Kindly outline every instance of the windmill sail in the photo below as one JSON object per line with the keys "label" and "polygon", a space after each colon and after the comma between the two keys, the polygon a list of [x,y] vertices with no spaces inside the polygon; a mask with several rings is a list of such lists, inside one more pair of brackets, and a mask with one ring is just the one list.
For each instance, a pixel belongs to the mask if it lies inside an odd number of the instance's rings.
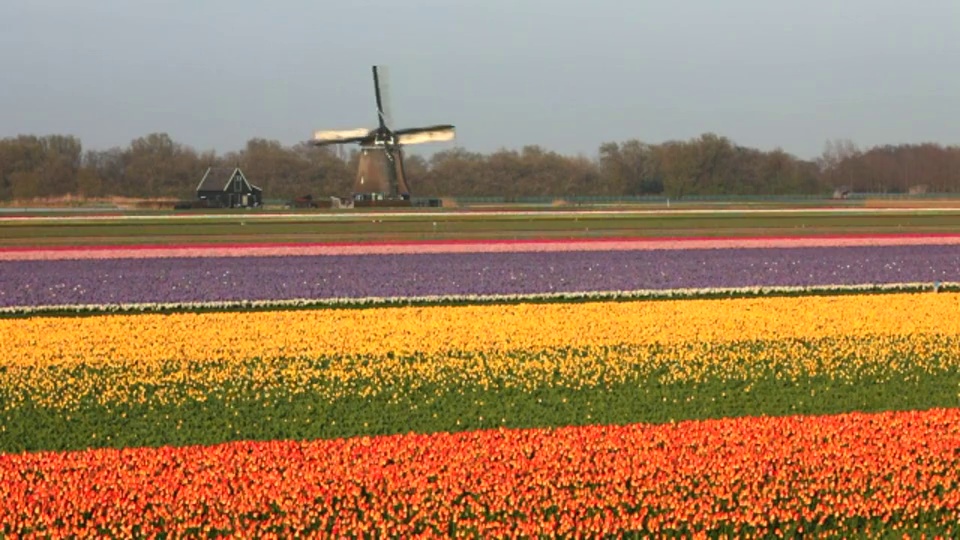
{"label": "windmill sail", "polygon": [[373,73],[374,85],[378,119],[379,121],[379,127],[383,130],[387,128],[380,85],[378,70],[378,66],[373,66]]}
{"label": "windmill sail", "polygon": [[311,142],[316,145],[331,144],[339,144],[355,142],[359,142],[368,137],[371,130],[366,128],[356,128],[358,129],[343,130],[315,131]]}
{"label": "windmill sail", "polygon": [[384,124],[389,130],[394,124],[393,111],[390,88],[390,74],[387,66],[374,66],[377,70],[378,78],[377,82],[379,89],[381,108]]}
{"label": "windmill sail", "polygon": [[455,130],[453,125],[442,125],[419,128],[413,128],[395,131],[397,143],[402,145],[449,141],[455,139]]}

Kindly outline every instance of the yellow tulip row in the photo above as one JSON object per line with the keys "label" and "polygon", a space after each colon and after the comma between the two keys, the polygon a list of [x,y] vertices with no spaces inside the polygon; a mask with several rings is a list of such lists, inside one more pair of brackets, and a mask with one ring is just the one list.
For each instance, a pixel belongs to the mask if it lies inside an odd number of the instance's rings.
{"label": "yellow tulip row", "polygon": [[2,366],[102,366],[170,362],[315,357],[330,355],[432,354],[459,351],[530,350],[624,344],[719,342],[880,334],[960,334],[960,293],[913,293],[907,294],[684,300],[670,301],[422,307],[257,312],[114,315],[74,318],[43,317],[0,320],[0,341],[4,344]]}
{"label": "yellow tulip row", "polygon": [[800,341],[791,339],[755,342],[654,345],[628,345],[605,348],[526,350],[453,355],[438,353],[408,357],[383,357],[334,356],[315,359],[272,359],[237,362],[187,362],[135,363],[104,369],[75,369],[68,375],[58,370],[21,366],[0,372],[0,394],[10,410],[29,402],[47,408],[74,410],[85,402],[108,406],[118,403],[182,404],[189,401],[202,402],[213,396],[228,402],[252,398],[265,401],[308,392],[331,402],[347,396],[387,395],[395,399],[411,392],[444,392],[461,386],[487,390],[509,388],[530,391],[545,387],[590,388],[654,380],[662,384],[705,382],[710,379],[751,381],[773,377],[788,381],[810,376],[824,376],[839,383],[867,378],[878,382],[902,373],[960,371],[960,339],[922,334],[910,336],[869,336]]}
{"label": "yellow tulip row", "polygon": [[711,376],[747,380],[762,374],[790,377],[824,374],[840,380],[870,372],[881,378],[902,368],[953,369],[960,363],[960,294],[927,293],[872,296],[805,297],[605,303],[402,308],[158,315],[117,315],[82,318],[41,318],[0,320],[0,335],[5,345],[0,374],[0,390],[9,409],[27,400],[49,407],[75,408],[81,401],[174,403],[204,399],[212,391],[229,400],[241,385],[245,395],[310,392],[330,398],[409,390],[421,385],[535,388],[547,385],[594,386],[620,383],[657,373],[662,382],[695,382]]}

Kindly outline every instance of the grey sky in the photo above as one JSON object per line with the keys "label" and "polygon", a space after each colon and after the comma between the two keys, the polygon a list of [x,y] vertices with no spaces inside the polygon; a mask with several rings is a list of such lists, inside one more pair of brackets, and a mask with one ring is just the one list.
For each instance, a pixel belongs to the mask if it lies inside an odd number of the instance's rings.
{"label": "grey sky", "polygon": [[0,5],[0,135],[62,133],[78,134],[91,149],[126,145],[133,138],[161,130],[200,150],[238,150],[250,137],[263,137],[291,144],[308,139],[314,129],[369,127],[375,122],[370,64],[389,65],[391,101],[396,127],[444,123],[457,125],[457,142],[429,145],[431,150],[460,146],[483,152],[535,143],[564,153],[594,155],[600,142],[636,138],[653,143],[713,131],[743,144],[768,149],[779,146],[804,158],[819,155],[827,139],[849,138],[859,145],[929,141],[960,144],[960,3],[956,0],[805,0],[801,2],[766,0],[409,0],[403,1],[101,0],[1,0]]}

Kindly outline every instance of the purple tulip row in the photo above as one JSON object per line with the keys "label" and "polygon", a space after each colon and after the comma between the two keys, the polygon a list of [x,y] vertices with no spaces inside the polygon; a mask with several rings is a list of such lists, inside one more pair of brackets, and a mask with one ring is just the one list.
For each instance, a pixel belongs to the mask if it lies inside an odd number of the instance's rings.
{"label": "purple tulip row", "polygon": [[836,247],[527,253],[472,253],[372,255],[24,261],[0,261],[0,307],[76,304],[99,304],[345,298],[485,294],[521,294],[651,289],[872,284],[916,282],[960,281],[960,246],[956,245]]}

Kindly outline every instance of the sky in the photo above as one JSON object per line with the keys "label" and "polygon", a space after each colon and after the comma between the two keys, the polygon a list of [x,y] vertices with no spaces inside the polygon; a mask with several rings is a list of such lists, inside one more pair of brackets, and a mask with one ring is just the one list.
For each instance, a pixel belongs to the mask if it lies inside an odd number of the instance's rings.
{"label": "sky", "polygon": [[848,139],[860,146],[925,142],[960,144],[960,7],[957,0],[657,0],[271,0],[1,0],[0,5],[0,136],[61,133],[79,136],[86,148],[107,149],[152,132],[167,132],[177,142],[220,153],[241,149],[249,138],[260,137],[290,145],[310,139],[313,130],[373,127],[376,123],[371,64],[388,66],[390,111],[396,128],[446,123],[456,125],[457,141],[422,145],[426,153],[458,146],[481,153],[533,144],[563,153],[595,156],[601,142],[635,139],[654,144],[714,132],[742,145],[768,150],[779,147],[804,159],[819,156],[828,140]]}

